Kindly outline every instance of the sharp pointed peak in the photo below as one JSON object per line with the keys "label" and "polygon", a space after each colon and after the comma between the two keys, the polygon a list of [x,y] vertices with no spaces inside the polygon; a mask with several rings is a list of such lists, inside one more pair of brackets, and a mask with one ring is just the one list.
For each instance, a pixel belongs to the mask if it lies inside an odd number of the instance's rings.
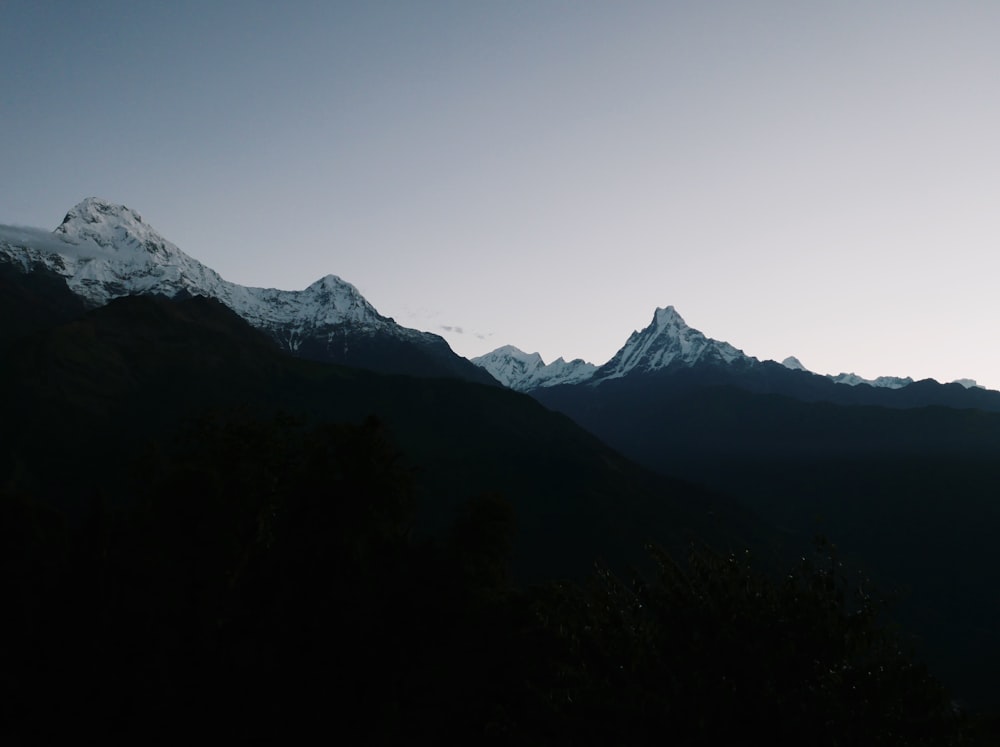
{"label": "sharp pointed peak", "polygon": [[689,326],[672,305],[656,308],[651,323],[641,331],[635,331],[613,358],[601,367],[594,376],[599,379],[622,377],[634,371],[644,373],[707,362],[727,365],[736,362],[757,361],[728,343],[708,338],[702,332]]}
{"label": "sharp pointed peak", "polygon": [[116,203],[100,197],[91,196],[84,199],[78,203],[67,212],[61,224],[56,230],[64,232],[74,223],[81,222],[86,224],[105,223],[113,223],[118,224],[125,223],[144,224],[142,217],[138,212],[122,204]]}
{"label": "sharp pointed peak", "polygon": [[[372,316],[379,317],[378,313],[354,285],[333,274],[327,274],[311,284],[303,291],[304,297],[308,297],[323,305],[330,305],[335,308],[365,307]],[[391,318],[385,317],[385,320],[395,322]]]}
{"label": "sharp pointed peak", "polygon": [[653,316],[653,324],[660,328],[665,326],[678,327],[687,327],[686,322],[673,305],[669,305],[665,307],[657,307]]}
{"label": "sharp pointed peak", "polygon": [[327,274],[310,284],[307,289],[323,289],[348,287],[353,288],[355,287],[335,274]]}
{"label": "sharp pointed peak", "polygon": [[126,206],[98,197],[88,197],[69,210],[53,234],[66,243],[78,245],[95,245],[106,250],[129,253],[141,249],[147,252],[168,254],[179,251],[177,247],[167,241],[134,210]]}

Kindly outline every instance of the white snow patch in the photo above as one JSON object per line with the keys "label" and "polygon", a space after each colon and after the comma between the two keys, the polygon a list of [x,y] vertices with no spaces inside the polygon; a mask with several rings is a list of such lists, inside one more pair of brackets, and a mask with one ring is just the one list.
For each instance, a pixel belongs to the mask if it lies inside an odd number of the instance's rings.
{"label": "white snow patch", "polygon": [[485,369],[495,378],[507,387],[520,391],[530,391],[534,389],[562,384],[577,383],[590,378],[598,367],[579,358],[567,363],[562,357],[546,365],[539,353],[527,353],[511,345],[506,345],[484,355],[471,359],[473,363]]}
{"label": "white snow patch", "polygon": [[652,322],[642,331],[634,331],[623,346],[610,361],[600,368],[594,379],[620,378],[635,371],[647,373],[661,370],[673,365],[691,366],[703,362],[730,364],[741,361],[757,363],[757,359],[747,355],[728,343],[707,338],[703,333],[688,326],[673,306],[656,309]]}
{"label": "white snow patch", "polygon": [[829,375],[825,376],[837,384],[842,384],[850,386],[866,385],[879,388],[900,389],[905,387],[913,383],[913,379],[908,377],[880,376],[874,379],[866,379],[854,373],[842,373],[835,375]]}
{"label": "white snow patch", "polygon": [[348,324],[355,330],[369,330],[423,342],[439,341],[439,336],[406,328],[379,314],[350,283],[330,274],[300,291],[246,287],[227,281],[162,237],[132,209],[96,198],[88,198],[69,211],[60,226],[50,234],[39,229],[0,225],[0,257],[27,268],[42,265],[65,277],[70,288],[96,307],[117,297],[138,294],[163,294],[171,297],[183,292],[211,297],[222,302],[253,325],[277,336],[294,349],[302,337],[317,329]]}

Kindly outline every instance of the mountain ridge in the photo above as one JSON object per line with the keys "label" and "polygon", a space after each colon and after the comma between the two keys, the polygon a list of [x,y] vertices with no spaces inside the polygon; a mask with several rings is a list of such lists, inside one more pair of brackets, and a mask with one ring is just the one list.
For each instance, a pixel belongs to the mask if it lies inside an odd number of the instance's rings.
{"label": "mountain ridge", "polygon": [[[70,209],[52,233],[0,226],[0,260],[29,272],[45,270],[63,277],[71,290],[93,307],[128,294],[161,294],[171,297],[202,295],[218,299],[257,328],[267,333],[287,352],[306,358],[399,373],[454,376],[494,384],[498,382],[519,391],[582,383],[594,385],[632,375],[649,375],[707,364],[750,372],[765,363],[726,342],[716,340],[689,326],[672,305],[656,309],[649,325],[633,332],[610,360],[598,366],[579,359],[566,362],[562,357],[547,365],[537,353],[529,355],[509,344],[469,361],[453,352],[442,336],[402,326],[380,314],[355,287],[332,273],[297,291],[237,285],[188,255],[158,233],[132,208],[91,196]],[[909,377],[882,376],[869,380],[851,373],[819,375],[805,368],[797,358],[789,357],[781,365],[843,385],[891,389],[909,388],[915,382]],[[958,380],[964,388],[978,387],[973,379]]]}
{"label": "mountain ridge", "polygon": [[[789,356],[780,362],[757,359],[727,342],[716,340],[688,325],[672,304],[655,310],[651,322],[640,330],[634,330],[612,358],[602,365],[575,366],[571,372],[563,372],[565,363],[561,357],[546,367],[539,354],[527,354],[512,345],[506,345],[470,360],[488,370],[503,385],[525,392],[567,384],[598,386],[605,382],[635,376],[657,375],[697,367],[714,366],[731,372],[757,374],[766,378],[781,378],[777,373],[761,373],[762,368],[775,367],[846,387],[864,386],[875,389],[903,390],[917,382],[911,377],[885,376],[867,379],[852,373],[818,374],[805,367],[797,357]],[[951,382],[968,389],[977,388],[988,392],[972,379],[964,378]],[[578,359],[571,364],[584,363]]]}
{"label": "mountain ridge", "polygon": [[160,235],[134,209],[92,196],[75,205],[51,234],[25,229],[6,229],[0,233],[0,259],[30,272],[43,268],[64,277],[69,288],[91,306],[101,306],[116,298],[128,295],[159,294],[171,297],[202,295],[217,299],[277,342],[286,352],[318,360],[415,375],[452,375],[485,383],[496,383],[492,377],[453,352],[444,339],[436,334],[407,328],[378,313],[353,285],[330,273],[300,291],[242,286],[228,281]]}
{"label": "mountain ridge", "polygon": [[483,368],[504,385],[517,391],[529,391],[535,388],[580,382],[590,378],[598,367],[581,359],[577,359],[567,362],[561,357],[546,365],[539,353],[527,353],[512,345],[506,345],[482,356],[470,359],[475,364]]}

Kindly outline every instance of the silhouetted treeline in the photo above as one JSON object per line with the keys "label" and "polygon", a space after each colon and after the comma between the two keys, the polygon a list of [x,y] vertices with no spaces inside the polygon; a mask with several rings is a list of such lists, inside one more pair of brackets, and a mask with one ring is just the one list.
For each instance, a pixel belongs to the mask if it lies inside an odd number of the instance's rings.
{"label": "silhouetted treeline", "polygon": [[96,491],[85,516],[68,518],[33,499],[28,478],[11,479],[0,493],[3,612],[0,734],[38,742],[69,735],[163,741],[212,735],[227,740],[339,737],[354,745],[456,739],[471,744],[680,744],[941,745],[969,743],[969,728],[939,685],[910,655],[884,621],[882,605],[864,578],[844,573],[831,547],[822,545],[782,578],[758,572],[747,555],[719,555],[697,548],[683,564],[651,547],[655,573],[622,579],[601,566],[587,585],[559,582],[517,589],[507,569],[516,524],[511,506],[498,495],[471,498],[444,537],[414,539],[414,474],[377,420],[357,425],[304,425],[284,416],[266,420],[229,413],[200,419],[177,444],[160,444],[134,467],[138,492],[126,505],[113,505]]}

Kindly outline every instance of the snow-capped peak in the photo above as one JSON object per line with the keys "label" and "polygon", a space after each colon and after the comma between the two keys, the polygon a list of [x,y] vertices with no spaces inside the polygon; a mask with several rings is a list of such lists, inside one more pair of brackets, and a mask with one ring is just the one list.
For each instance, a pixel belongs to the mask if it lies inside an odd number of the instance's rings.
{"label": "snow-capped peak", "polygon": [[[329,274],[311,284],[305,290],[298,292],[303,298],[308,298],[313,306],[324,309],[327,314],[355,316],[359,320],[363,317],[386,319],[380,315],[363,296],[354,285],[335,275]],[[334,323],[331,317],[328,323]]]}
{"label": "snow-capped peak", "polygon": [[959,378],[950,383],[954,383],[959,384],[967,389],[972,388],[985,389],[985,386],[979,385],[975,379],[965,378]]}
{"label": "snow-capped peak", "polygon": [[657,308],[650,324],[641,331],[634,331],[623,346],[610,361],[602,366],[595,375],[595,379],[619,378],[633,372],[649,373],[675,366],[691,366],[697,363],[732,364],[736,362],[756,363],[757,359],[748,356],[728,343],[707,338],[703,333],[688,326],[673,306]]}
{"label": "snow-capped peak", "polygon": [[656,308],[654,315],[654,322],[660,329],[669,328],[680,329],[688,327],[673,305],[669,305],[664,308]]}
{"label": "snow-capped peak", "polygon": [[89,224],[106,223],[112,223],[116,225],[127,223],[144,224],[138,212],[124,205],[115,203],[96,196],[89,196],[68,211],[62,223],[56,230],[65,231],[76,222],[81,221]]}
{"label": "snow-capped peak", "polygon": [[328,290],[334,290],[346,284],[340,277],[332,274],[328,274],[308,286],[306,290],[313,290],[317,291]]}
{"label": "snow-capped peak", "polygon": [[881,376],[871,379],[866,379],[852,372],[848,373],[841,373],[837,375],[827,375],[826,377],[835,383],[853,386],[864,384],[869,386],[881,388],[896,389],[903,388],[913,383],[913,379],[909,377]]}
{"label": "snow-capped peak", "polygon": [[103,248],[120,250],[141,247],[153,251],[164,251],[168,243],[150,226],[144,222],[138,212],[123,205],[115,204],[101,198],[89,197],[72,208],[54,232],[60,238],[69,243],[91,242]]}
{"label": "snow-capped peak", "polygon": [[548,387],[560,384],[577,383],[589,378],[598,367],[579,359],[567,362],[561,357],[546,365],[538,352],[526,353],[513,345],[505,345],[484,355],[471,359],[473,363],[483,368],[504,385],[519,391],[528,391],[542,387]]}
{"label": "snow-capped peak", "polygon": [[343,324],[350,324],[355,331],[378,331],[414,341],[441,341],[437,336],[401,327],[375,310],[353,285],[329,274],[299,292],[241,286],[227,281],[162,237],[133,209],[91,196],[72,208],[52,235],[24,229],[0,232],[0,257],[26,266],[42,265],[64,276],[69,287],[93,305],[102,305],[119,296],[139,294],[160,294],[172,297],[184,293],[217,298],[257,328],[267,331],[286,347],[294,351],[305,336]]}
{"label": "snow-capped peak", "polygon": [[225,281],[214,271],[187,255],[145,223],[135,210],[97,198],[88,198],[71,209],[56,230],[46,236],[33,231],[23,231],[8,238],[0,234],[0,254],[25,266],[42,265],[64,276],[69,287],[92,305],[101,305],[119,296],[154,293],[172,296],[185,292],[218,298],[228,304],[227,296],[232,295],[236,286]]}
{"label": "snow-capped peak", "polygon": [[[880,376],[874,379],[867,379],[853,373],[842,373],[835,375],[828,374],[824,377],[835,383],[850,386],[857,386],[863,384],[874,387],[893,389],[900,389],[914,382],[911,377]],[[796,357],[791,356],[784,359],[780,364],[788,368],[794,370],[808,371]]]}

